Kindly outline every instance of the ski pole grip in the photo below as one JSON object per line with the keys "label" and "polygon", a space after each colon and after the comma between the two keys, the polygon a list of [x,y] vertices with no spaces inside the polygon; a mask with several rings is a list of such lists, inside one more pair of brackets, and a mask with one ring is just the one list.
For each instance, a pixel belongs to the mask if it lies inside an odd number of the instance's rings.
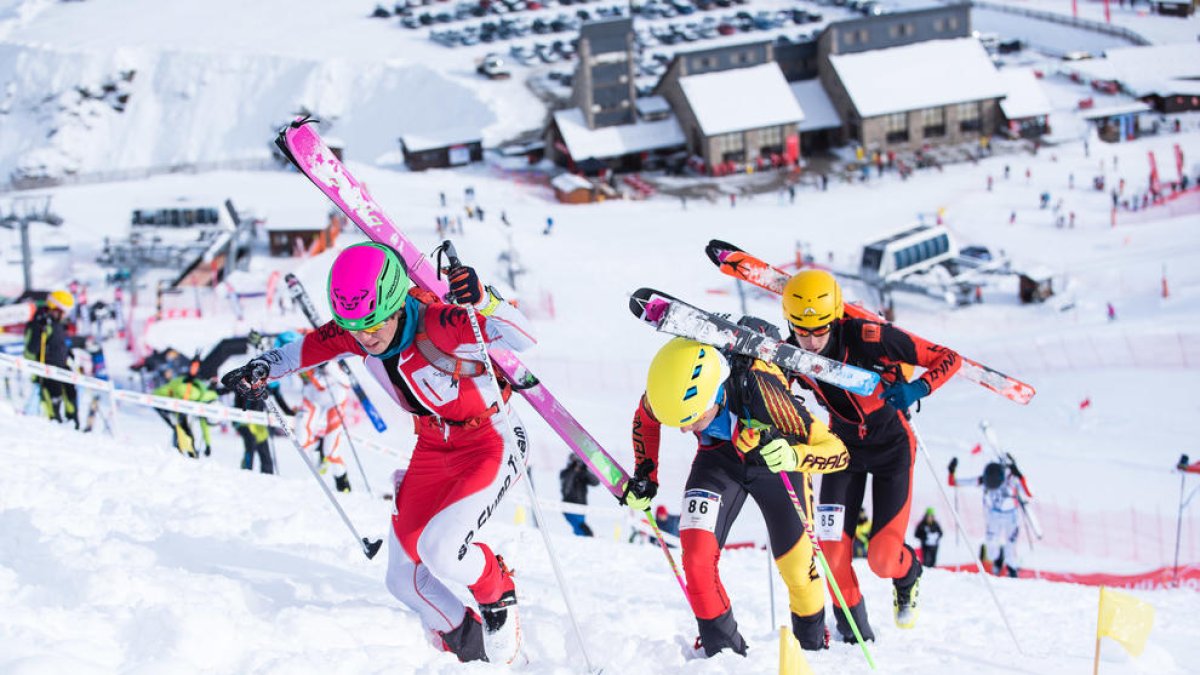
{"label": "ski pole grip", "polygon": [[442,244],[442,249],[445,253],[450,264],[451,269],[463,266],[459,258],[458,258],[456,250],[453,244],[450,240],[444,240]]}

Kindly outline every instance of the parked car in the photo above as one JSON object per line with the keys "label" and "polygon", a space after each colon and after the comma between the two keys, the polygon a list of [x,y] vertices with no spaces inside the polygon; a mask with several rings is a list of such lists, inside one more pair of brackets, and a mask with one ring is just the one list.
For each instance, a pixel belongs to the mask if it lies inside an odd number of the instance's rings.
{"label": "parked car", "polygon": [[506,79],[510,77],[511,73],[501,55],[496,53],[490,53],[484,56],[477,67],[477,72],[491,79]]}

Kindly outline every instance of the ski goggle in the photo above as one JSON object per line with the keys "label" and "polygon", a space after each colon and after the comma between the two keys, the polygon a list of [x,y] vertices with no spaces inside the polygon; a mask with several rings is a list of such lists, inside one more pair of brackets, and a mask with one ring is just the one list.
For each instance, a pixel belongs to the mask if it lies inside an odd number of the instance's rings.
{"label": "ski goggle", "polygon": [[792,324],[791,327],[792,331],[799,337],[821,337],[830,333],[834,324],[830,323],[823,326],[809,329]]}
{"label": "ski goggle", "polygon": [[376,333],[383,329],[383,328],[387,322],[391,317],[387,317],[389,318],[381,322],[371,326],[357,330],[349,331],[352,332],[361,333],[372,334]]}

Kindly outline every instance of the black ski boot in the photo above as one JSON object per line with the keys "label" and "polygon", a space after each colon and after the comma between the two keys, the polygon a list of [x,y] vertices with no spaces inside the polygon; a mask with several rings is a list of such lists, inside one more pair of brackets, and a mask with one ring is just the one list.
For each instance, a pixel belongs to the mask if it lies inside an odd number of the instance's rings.
{"label": "black ski boot", "polygon": [[460,662],[481,661],[487,661],[483,638],[483,629],[480,617],[468,608],[464,614],[463,620],[458,627],[448,632],[435,631],[437,635],[441,638],[443,650],[453,653],[459,658]]}
{"label": "black ski boot", "polygon": [[697,619],[700,635],[698,639],[699,646],[703,649],[704,657],[710,657],[725,649],[729,649],[745,657],[748,647],[739,630],[731,609],[712,619]]}
{"label": "black ski boot", "polygon": [[351,492],[351,487],[347,475],[345,474],[339,476],[335,476],[335,488],[340,492],[347,493]]}
{"label": "black ski boot", "polygon": [[827,649],[829,645],[830,633],[825,624],[825,610],[823,606],[817,613],[802,617],[792,612],[791,619],[794,634],[802,649],[812,651]]}
{"label": "black ski boot", "polygon": [[[864,600],[860,598],[860,602],[849,608],[856,624],[864,641],[874,641],[875,637],[870,626]],[[842,608],[835,606],[833,610],[840,639],[845,643],[856,644],[857,640]]]}

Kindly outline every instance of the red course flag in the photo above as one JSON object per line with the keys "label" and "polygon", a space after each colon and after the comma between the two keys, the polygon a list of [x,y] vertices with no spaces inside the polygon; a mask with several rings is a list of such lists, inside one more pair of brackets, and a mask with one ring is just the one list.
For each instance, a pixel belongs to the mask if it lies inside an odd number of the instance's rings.
{"label": "red course flag", "polygon": [[971,449],[971,455],[976,455],[982,453],[982,445],[978,443]]}
{"label": "red course flag", "polygon": [[1082,400],[1079,405],[1079,410],[1083,410],[1091,406],[1091,401],[1089,397]]}

